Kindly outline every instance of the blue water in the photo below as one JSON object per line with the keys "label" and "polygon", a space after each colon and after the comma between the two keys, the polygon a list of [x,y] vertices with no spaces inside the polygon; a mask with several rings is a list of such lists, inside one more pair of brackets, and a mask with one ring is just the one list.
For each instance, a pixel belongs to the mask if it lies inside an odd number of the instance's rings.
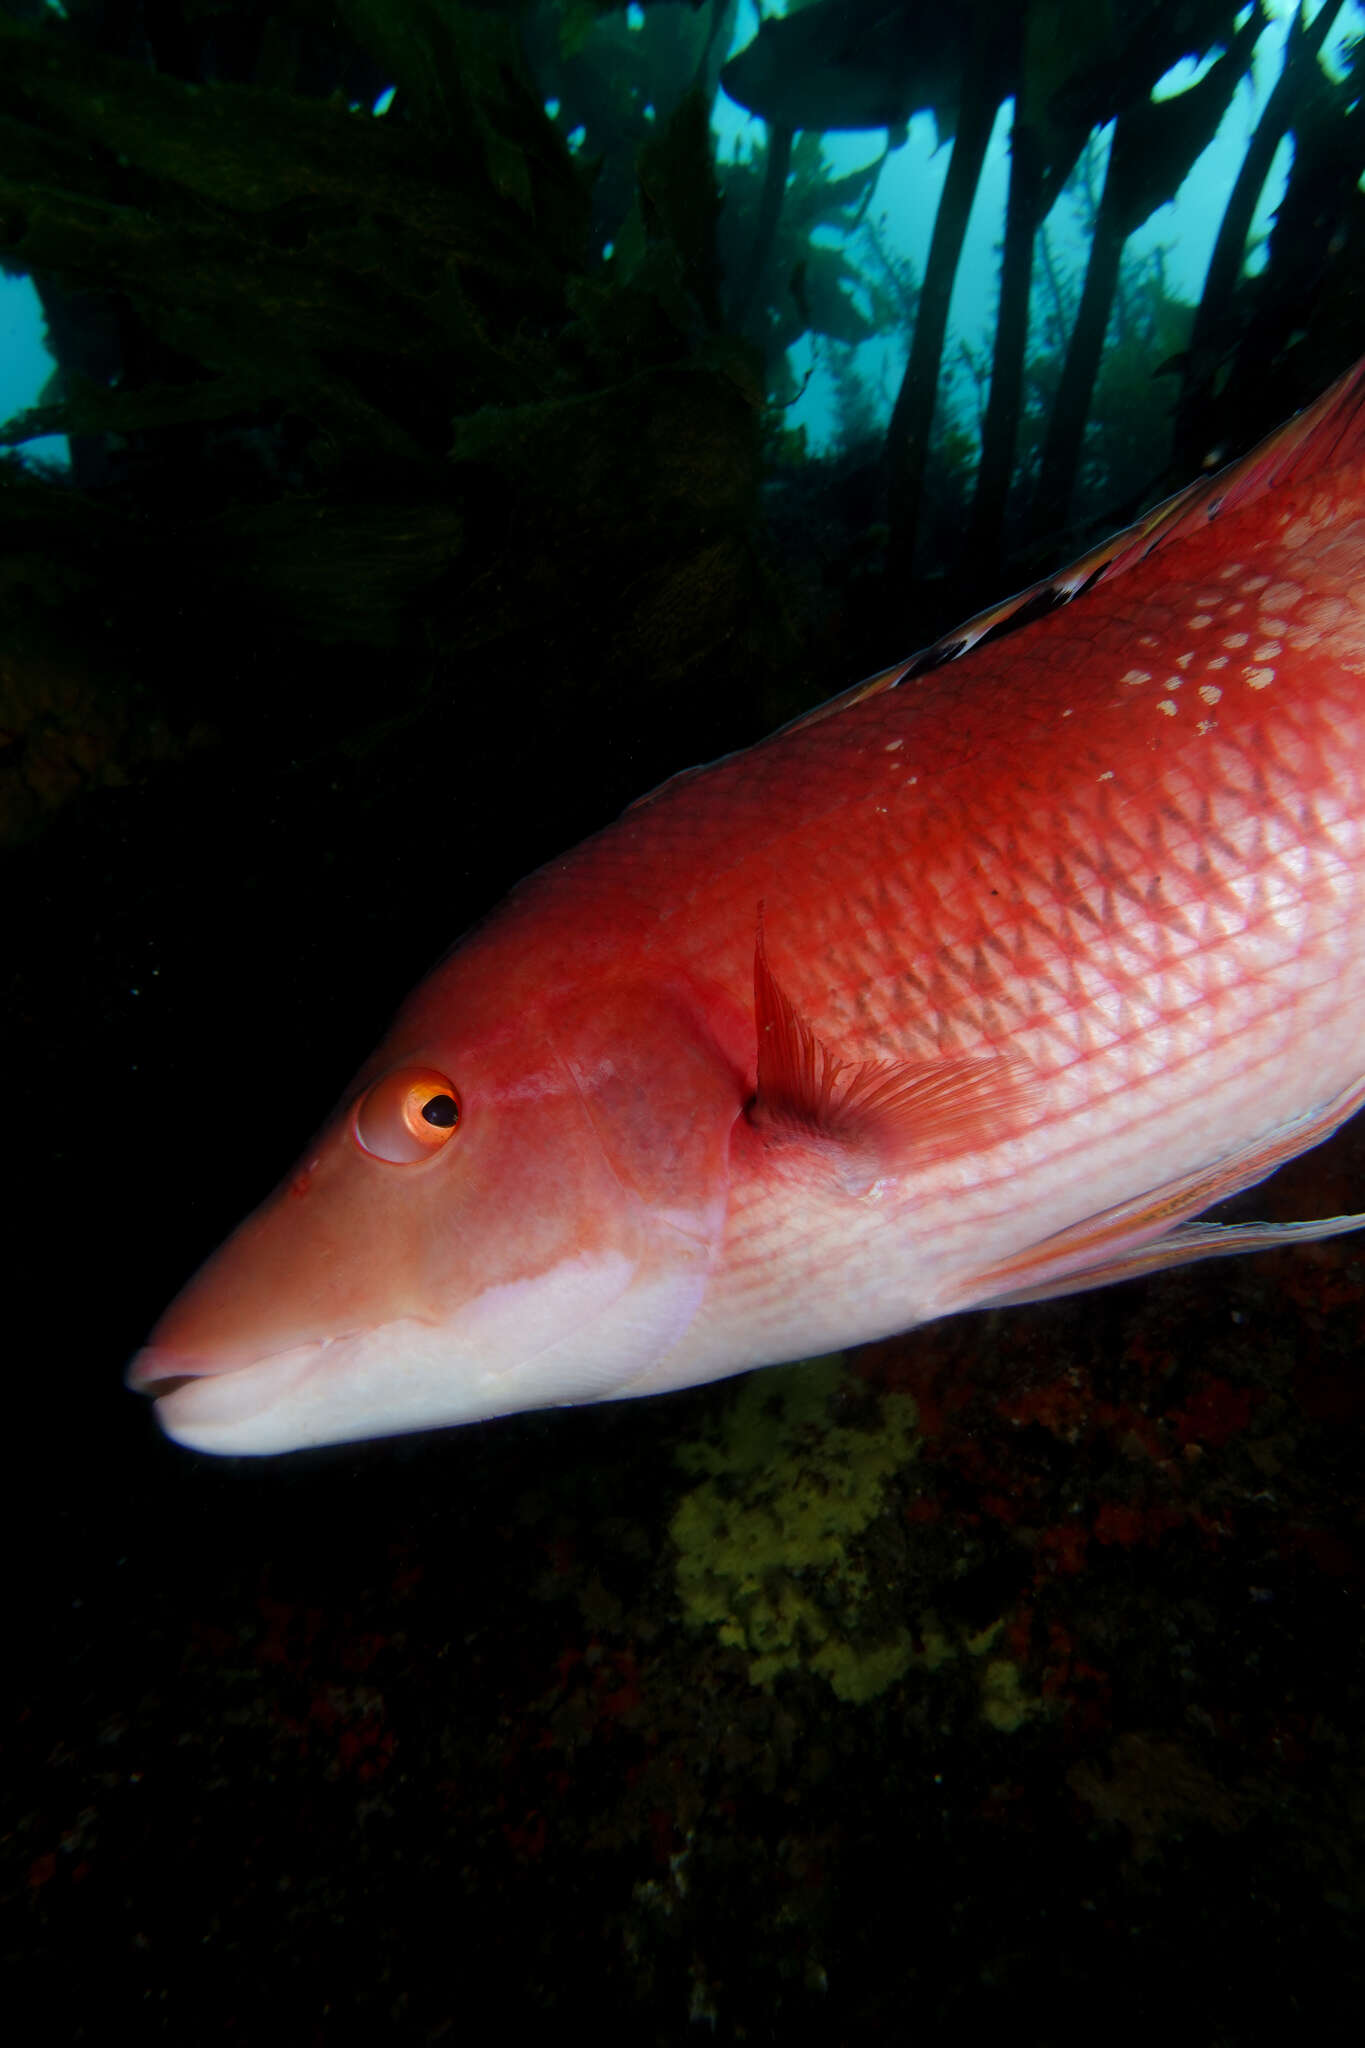
{"label": "blue water", "polygon": [[[55,364],[45,345],[41,307],[31,281],[25,277],[0,277],[0,421],[5,421],[37,402]],[[66,437],[48,436],[24,444],[26,458],[65,465],[70,461]]]}
{"label": "blue water", "polygon": [[[1159,209],[1128,242],[1127,262],[1136,264],[1161,250],[1167,287],[1174,294],[1196,305],[1223,213],[1256,123],[1283,67],[1286,41],[1298,0],[1267,0],[1272,20],[1257,41],[1250,75],[1242,80],[1214,140],[1196,162],[1173,202]],[[1008,182],[1012,100],[1000,109],[974,205],[955,289],[943,365],[948,403],[958,402],[960,425],[971,430],[977,402],[975,378],[968,392],[961,362],[961,345],[989,361]],[[939,147],[934,118],[927,113],[912,120],[907,145],[887,156],[870,214],[887,245],[923,274],[940,193],[947,173],[949,149]],[[839,420],[826,343],[807,333],[790,352],[792,370],[805,391],[787,415],[789,425],[805,427],[810,452],[826,452],[838,436]],[[1062,275],[1079,282],[1089,250],[1079,169],[1045,225]],[[853,352],[858,375],[878,400],[879,424],[886,425],[905,362],[906,340],[895,335],[878,335]],[[721,157],[752,154],[762,143],[766,125],[720,93],[713,117]],[[883,133],[826,135],[823,152],[836,178],[869,164],[883,153]],[[1285,138],[1261,194],[1250,237],[1249,267],[1257,268],[1256,242],[1264,235],[1282,198],[1292,159],[1292,142]],[[1324,47],[1323,60],[1333,77],[1342,76],[1342,50],[1365,30],[1365,8],[1351,2],[1342,12]],[[1215,61],[1212,53],[1201,66],[1187,61],[1174,68],[1155,90],[1159,98],[1190,88]],[[1102,184],[1112,129],[1092,139],[1088,175],[1096,191]],[[744,48],[758,30],[753,0],[741,0],[733,48]],[[834,245],[841,238],[823,229],[814,238]],[[1306,15],[1315,18],[1325,0],[1310,0]],[[857,237],[845,252],[857,263]]]}
{"label": "blue water", "polygon": [[[1136,266],[1160,251],[1166,285],[1174,295],[1197,304],[1220,221],[1257,120],[1283,66],[1286,40],[1298,0],[1266,0],[1272,19],[1257,43],[1250,74],[1242,81],[1214,140],[1193,167],[1173,202],[1159,209],[1130,240],[1126,261]],[[1000,110],[976,197],[952,304],[941,397],[960,426],[970,433],[985,391],[1008,179],[1012,100]],[[922,275],[949,158],[948,147],[940,147],[932,114],[915,117],[906,144],[885,157],[869,219],[886,248]],[[54,365],[44,345],[41,307],[27,278],[0,278],[0,421],[35,403]],[[828,343],[808,333],[788,353],[800,396],[787,412],[788,425],[804,427],[812,454],[830,450],[841,425]],[[1083,178],[1097,191],[1102,183],[1111,130],[1093,137],[1087,157],[1045,224],[1054,260],[1064,279],[1080,281],[1088,249]],[[870,396],[877,424],[885,426],[905,363],[906,337],[895,332],[879,334],[853,351],[854,367]],[[732,103],[721,91],[712,112],[718,157],[749,156],[762,146],[766,124]],[[832,176],[843,176],[882,157],[886,137],[878,132],[827,135],[823,148]],[[1248,266],[1257,268],[1257,244],[1273,220],[1292,164],[1292,141],[1284,139],[1260,198],[1249,241]],[[1321,59],[1334,76],[1341,76],[1343,50],[1365,31],[1365,6],[1354,0],[1342,10]],[[1174,68],[1156,89],[1166,97],[1194,85],[1213,60],[1212,52],[1201,66],[1188,61]],[[817,230],[815,240],[843,247],[855,268],[869,263],[862,230],[848,239],[831,230]],[[736,15],[732,52],[746,46],[759,28],[754,0],[743,0]],[[65,463],[69,458],[64,438],[50,437],[25,444],[26,457]],[[638,33],[646,25],[642,9],[630,7],[626,21]],[[378,98],[373,112],[382,117],[393,97],[391,90]],[[981,366],[978,376],[966,371],[964,351]],[[1325,0],[1310,0],[1306,14],[1314,18]]]}

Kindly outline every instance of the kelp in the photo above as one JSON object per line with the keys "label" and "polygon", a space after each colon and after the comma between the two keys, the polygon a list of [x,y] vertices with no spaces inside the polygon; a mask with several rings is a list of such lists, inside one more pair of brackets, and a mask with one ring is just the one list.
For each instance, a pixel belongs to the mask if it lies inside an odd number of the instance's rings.
{"label": "kelp", "polygon": [[[823,0],[768,23],[724,75],[770,118],[766,139],[715,162],[709,117],[737,17],[733,0],[452,5],[449,0],[260,0],[226,11],[171,0],[151,11],[69,0],[68,18],[16,0],[0,16],[0,261],[35,278],[60,364],[43,401],[0,430],[0,446],[69,434],[77,485],[120,500],[192,603],[288,647],[291,676],[321,650],[359,713],[366,650],[410,656],[408,690],[468,692],[503,658],[541,684],[536,638],[553,647],[561,691],[623,693],[719,673],[735,632],[755,704],[803,690],[787,603],[758,616],[761,463],[786,494],[781,545],[858,521],[836,544],[863,642],[850,661],[884,655],[879,613],[907,631],[906,593],[949,569],[948,610],[970,609],[1011,573],[1036,574],[1078,523],[1158,489],[1177,390],[1179,463],[1186,469],[1301,401],[1360,343],[1344,255],[1365,247],[1365,125],[1354,83],[1333,84],[1317,60],[1338,6],[1291,30],[1285,64],[1229,205],[1197,319],[1130,258],[1132,228],[1173,189],[1246,68],[1262,22],[1227,0],[965,2],[941,20],[906,0]],[[843,177],[831,172],[822,133],[927,107],[955,138],[924,279],[888,248],[873,205],[886,153]],[[995,111],[1012,96],[1014,116],[998,315],[988,349],[949,336],[948,311]],[[1086,288],[1059,274],[1044,221],[1104,123],[1119,131],[1092,208]],[[831,465],[797,486],[792,347],[805,337],[833,380],[844,439]],[[905,337],[904,374],[879,452],[855,351],[881,336]],[[1261,275],[1245,275],[1247,229],[1276,142],[1289,134],[1295,162]],[[215,630],[194,685],[229,720],[232,636]],[[1178,58],[1224,52],[1206,78],[1157,104],[1151,89]],[[1307,294],[1323,301],[1322,362],[1299,334]],[[70,511],[74,551],[90,547],[70,482],[43,484]],[[126,635],[105,656],[119,689]],[[143,675],[163,670],[139,628]],[[926,606],[912,632],[948,622]]]}
{"label": "kelp", "polygon": [[[1088,133],[1117,115],[1136,145],[1119,153],[1141,188],[1175,189],[1193,157],[1185,148],[1217,97],[1207,82],[1165,109],[1152,104],[1150,90],[1178,56],[1210,44],[1236,11],[1219,0],[1176,12],[1151,5],[1136,15],[1082,5],[1082,0],[1039,0],[1028,10],[975,0],[975,55],[964,79],[961,123],[936,219],[915,337],[887,437],[892,574],[904,580],[913,566],[950,299],[995,113],[1006,97],[1014,100],[1009,201],[990,400],[982,428],[982,453],[971,519],[967,580],[997,575],[1022,394],[1035,239],[1043,220],[1070,176]],[[1074,374],[1059,390],[1054,458],[1048,468],[1049,493],[1034,518],[1056,518],[1056,498],[1068,498],[1099,354],[1092,335],[1096,320],[1101,343],[1125,239],[1146,215],[1120,179],[1092,256],[1093,288],[1078,317]],[[1238,44],[1242,64],[1226,59],[1218,84],[1229,98],[1260,28],[1253,15]]]}
{"label": "kelp", "polygon": [[[777,128],[753,162],[724,165],[718,240],[727,323],[761,348],[770,391],[780,402],[794,394],[785,353],[807,333],[844,345],[860,342],[907,322],[912,309],[903,296],[855,265],[847,251],[847,239],[863,220],[876,186],[881,160],[838,178],[829,176],[820,136],[806,131],[794,138]],[[841,246],[815,240],[821,229],[839,231]]]}
{"label": "kelp", "polygon": [[618,240],[620,227],[635,203],[637,156],[670,120],[684,94],[695,91],[709,114],[721,62],[732,33],[737,0],[713,0],[699,7],[684,0],[665,0],[629,15],[615,0],[567,0],[567,4],[539,4],[520,11],[519,25],[528,59],[560,136],[573,139],[593,171],[591,249],[596,256]]}
{"label": "kelp", "polygon": [[[754,547],[761,399],[752,358],[720,336],[714,189],[704,107],[685,100],[640,153],[634,227],[609,266],[590,251],[592,170],[569,151],[529,79],[511,18],[417,0],[381,7],[354,0],[343,21],[394,87],[393,116],[246,82],[201,83],[95,50],[55,18],[36,34],[0,16],[0,250],[7,268],[34,276],[54,326],[70,337],[101,331],[100,349],[70,348],[45,400],[0,432],[11,447],[42,433],[69,434],[84,457],[76,481],[117,500],[141,546],[91,558],[90,499],[67,480],[30,478],[0,499],[0,545],[37,499],[57,553],[79,564],[96,612],[138,622],[101,647],[104,693],[127,700],[138,683],[179,730],[228,729],[255,716],[263,690],[283,731],[316,711],[317,656],[326,651],[328,717],[364,725],[372,651],[407,651],[396,694],[415,716],[477,696],[476,722],[500,715],[488,672],[523,665],[530,693],[665,689],[757,631]],[[0,723],[13,727],[11,829],[28,829],[43,804],[25,785],[30,691],[1,684]],[[91,656],[50,619],[47,698],[66,687],[78,723]],[[193,661],[167,626],[166,589],[202,636]],[[254,648],[275,647],[268,681]]]}
{"label": "kelp", "polygon": [[1171,201],[1198,157],[1213,139],[1244,73],[1264,20],[1255,10],[1202,80],[1173,98],[1133,97],[1118,115],[1100,206],[1094,225],[1086,276],[1050,423],[1034,505],[1034,521],[1044,532],[1062,527],[1070,507],[1085,426],[1111,316],[1124,245],[1158,207]]}
{"label": "kelp", "polygon": [[[934,425],[952,374],[947,315],[996,108],[1013,101],[1010,171],[999,301],[980,429],[981,449],[965,542],[960,548],[958,602],[971,603],[1000,576],[1023,515],[1021,434],[1044,385],[1052,415],[1029,530],[1051,529],[1057,550],[1068,546],[1064,528],[1094,437],[1088,436],[1124,252],[1138,226],[1175,192],[1227,108],[1270,17],[1227,0],[1142,0],[1119,8],[1081,0],[971,0],[945,17],[902,0],[818,1],[763,22],[756,38],[723,69],[725,90],[769,122],[767,208],[755,254],[780,241],[792,194],[784,164],[818,133],[885,125],[893,149],[909,114],[932,106],[955,140],[883,457],[891,529],[885,564],[893,592],[931,562],[922,545],[940,510],[928,507],[930,449],[954,427]],[[1358,93],[1331,86],[1316,58],[1340,10],[1331,0],[1313,19],[1292,22],[1285,65],[1228,206],[1184,373],[1179,442],[1182,467],[1200,462],[1244,410],[1253,415],[1271,357],[1295,345],[1296,295],[1241,278],[1248,228],[1278,141],[1292,130],[1298,155],[1312,157],[1331,216],[1343,223],[1365,153],[1348,138],[1359,117]],[[1044,343],[1028,331],[1044,221],[1090,140],[1112,121],[1119,125],[1103,199],[1094,218],[1086,288],[1068,318],[1061,378],[1042,365]],[[744,270],[740,310],[747,330],[760,335],[787,283],[781,267]],[[1206,76],[1158,100],[1153,90],[1179,59],[1209,60]],[[1299,402],[1339,364],[1339,353],[1320,369],[1285,381],[1285,403]],[[725,167],[726,198],[746,194],[739,167]],[[853,298],[862,266],[846,257],[845,297]],[[1152,473],[1171,434],[1166,427],[1151,442]],[[767,352],[775,392],[783,391],[783,370]],[[1277,248],[1286,278],[1294,268],[1282,239]],[[1271,297],[1280,300],[1279,326],[1265,316]],[[1335,151],[1315,139],[1328,128],[1339,138]],[[1230,370],[1234,402],[1221,397]]]}
{"label": "kelp", "polygon": [[722,69],[721,82],[732,99],[776,126],[821,133],[901,127],[918,111],[933,111],[941,139],[953,136],[976,23],[972,7],[888,5],[886,0],[814,0],[814,4],[762,19],[756,37]]}
{"label": "kelp", "polygon": [[[1332,127],[1330,113],[1349,113],[1353,94],[1329,89],[1317,58],[1341,11],[1343,0],[1326,0],[1310,24],[1301,13],[1291,18],[1283,68],[1261,113],[1223,215],[1193,323],[1177,407],[1175,435],[1178,454],[1187,462],[1210,436],[1212,387],[1245,315],[1247,294],[1238,291],[1255,210],[1278,148],[1286,135],[1295,130],[1303,142],[1303,128]],[[1323,108],[1322,101],[1340,100],[1340,108]],[[1312,115],[1329,112],[1327,122],[1313,121]],[[1365,160],[1365,152],[1356,147],[1356,164]]]}
{"label": "kelp", "polygon": [[[562,318],[566,279],[582,268],[587,199],[582,180],[525,87],[487,109],[476,137],[459,143],[326,104],[238,85],[197,86],[71,45],[64,37],[27,35],[0,19],[0,192],[7,266],[117,294],[176,362],[175,381],[219,382],[219,417],[277,403],[305,411],[319,430],[364,458],[422,468],[440,456],[430,432],[441,383],[455,382],[492,402],[539,386],[551,366],[519,334],[492,336],[513,312],[521,326]],[[138,395],[128,391],[111,431],[128,432],[140,425]],[[197,417],[213,417],[212,397],[202,393]]]}

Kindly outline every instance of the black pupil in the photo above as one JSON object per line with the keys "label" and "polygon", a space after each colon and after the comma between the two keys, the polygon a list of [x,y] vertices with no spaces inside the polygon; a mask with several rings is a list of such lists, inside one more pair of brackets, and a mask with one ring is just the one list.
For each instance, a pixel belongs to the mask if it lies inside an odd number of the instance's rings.
{"label": "black pupil", "polygon": [[428,1123],[441,1128],[451,1128],[457,1123],[459,1114],[458,1105],[452,1095],[442,1094],[433,1097],[422,1107],[421,1115]]}

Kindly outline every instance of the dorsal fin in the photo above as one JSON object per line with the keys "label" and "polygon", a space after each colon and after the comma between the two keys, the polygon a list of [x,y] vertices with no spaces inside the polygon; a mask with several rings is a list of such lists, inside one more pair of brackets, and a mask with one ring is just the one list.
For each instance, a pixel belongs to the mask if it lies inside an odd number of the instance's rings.
{"label": "dorsal fin", "polygon": [[1209,522],[1246,506],[1267,492],[1365,454],[1365,361],[1363,357],[1311,404],[1258,443],[1248,454],[1165,501],[1105,546],[1111,557],[1092,580],[1106,582],[1149,554],[1205,527]]}
{"label": "dorsal fin", "polygon": [[1245,506],[1269,490],[1365,454],[1365,361],[1363,357],[1315,401],[1237,460],[1210,477],[1199,479],[1065,567],[977,614],[913,656],[857,684],[779,728],[782,733],[798,731],[961,657],[987,637],[1070,602],[1085,589],[1113,579],[1153,552],[1206,527],[1212,519]]}
{"label": "dorsal fin", "polygon": [[[915,654],[854,685],[776,729],[771,738],[800,731],[963,656],[990,634],[1003,632],[1068,603],[1084,590],[1112,579],[1152,553],[1206,526],[1212,519],[1242,507],[1269,490],[1365,454],[1365,361],[1363,357],[1309,406],[1274,431],[1240,459],[1207,478],[1201,478],[1066,566],[974,616]],[[716,762],[685,769],[631,803],[629,811],[644,807]]]}

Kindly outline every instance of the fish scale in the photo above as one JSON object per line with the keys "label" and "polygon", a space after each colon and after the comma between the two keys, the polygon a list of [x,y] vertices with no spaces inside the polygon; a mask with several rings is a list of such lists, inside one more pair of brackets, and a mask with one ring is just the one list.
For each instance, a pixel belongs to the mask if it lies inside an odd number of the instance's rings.
{"label": "fish scale", "polygon": [[132,1370],[171,1434],[206,1449],[267,1451],[569,1402],[646,1393],[891,1333],[936,1314],[1101,1284],[1187,1260],[1354,1229],[1361,1217],[1225,1229],[1198,1216],[1328,1134],[1365,1099],[1365,365],[1228,474],[1201,484],[1072,567],[746,751],[665,784],[605,831],[528,879],[419,986],[290,1181],[249,1218],[170,1309]]}
{"label": "fish scale", "polygon": [[[1362,887],[1361,782],[1365,748],[1357,665],[1337,662],[1320,628],[1285,625],[1294,638],[1270,686],[1226,680],[1214,716],[1189,682],[1177,716],[1159,709],[1191,637],[1162,564],[1147,571],[1162,601],[1145,608],[1132,590],[1107,618],[1091,617],[1086,671],[1053,661],[1073,618],[1063,609],[951,666],[719,765],[704,782],[684,781],[552,878],[553,888],[597,895],[610,917],[615,877],[634,902],[671,895],[679,871],[706,875],[662,941],[742,994],[751,975],[753,915],[764,899],[785,978],[819,1032],[882,1053],[965,1050],[1030,1034],[1032,1057],[1055,1069],[1107,1057],[1121,1088],[1152,1058],[1144,1036],[1208,1008],[1220,1012],[1221,1032],[1198,1035],[1189,1057],[1214,1069],[1237,1036],[1254,1063],[1256,1023],[1311,1000],[1316,983],[1347,968]],[[1280,581],[1311,576],[1312,559],[1272,544]],[[1134,671],[1131,648],[1165,620],[1166,645],[1144,651],[1152,672]],[[920,764],[882,786],[887,758]],[[1200,577],[1184,605],[1211,601]]]}
{"label": "fish scale", "polygon": [[[981,1233],[1024,1201],[1054,1231],[1121,1196],[1136,1170],[1172,1178],[1229,1149],[1224,1131],[1278,1127],[1340,1091],[1361,1071],[1364,728],[1360,682],[1365,615],[1359,474],[1347,470],[1336,493],[1309,482],[1283,496],[1268,527],[1263,498],[1208,529],[1177,582],[1161,553],[1086,599],[1086,609],[1063,607],[956,663],[871,696],[665,789],[616,835],[586,845],[570,885],[610,906],[614,874],[636,902],[683,871],[709,878],[689,896],[686,934],[669,942],[740,995],[749,977],[754,907],[765,900],[784,977],[818,1033],[844,1048],[905,1056],[1013,1047],[1053,1083],[1037,1110],[1033,1139],[978,1170],[969,1204],[955,1188],[951,1233],[982,1251]],[[759,1253],[778,1294],[807,1260],[785,1215]],[[922,1243],[934,1167],[907,1178],[906,1206]],[[846,1272],[849,1239],[823,1216],[812,1228]],[[1097,1112],[1107,1116],[1102,1153],[1090,1135]]]}

